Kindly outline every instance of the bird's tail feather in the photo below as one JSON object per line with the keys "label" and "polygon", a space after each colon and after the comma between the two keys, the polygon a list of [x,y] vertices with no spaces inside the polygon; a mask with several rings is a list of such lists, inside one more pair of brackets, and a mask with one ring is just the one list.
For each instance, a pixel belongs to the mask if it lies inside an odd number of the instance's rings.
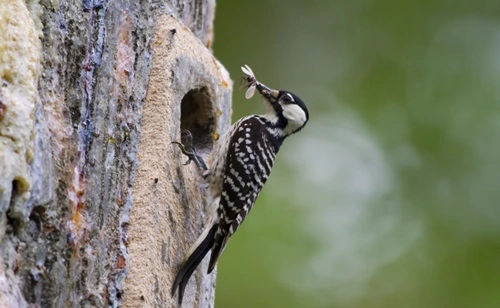
{"label": "bird's tail feather", "polygon": [[193,273],[196,268],[213,246],[215,234],[217,227],[216,223],[211,227],[206,229],[192,246],[188,253],[187,253],[183,263],[177,274],[173,284],[171,292],[173,297],[178,287],[179,291],[179,295],[178,297],[179,307],[182,303],[183,297],[185,289],[190,277]]}

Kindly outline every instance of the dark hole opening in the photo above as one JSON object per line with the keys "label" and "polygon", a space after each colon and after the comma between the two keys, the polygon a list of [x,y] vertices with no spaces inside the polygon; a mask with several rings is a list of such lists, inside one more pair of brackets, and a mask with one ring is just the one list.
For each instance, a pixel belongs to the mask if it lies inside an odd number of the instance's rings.
{"label": "dark hole opening", "polygon": [[215,118],[213,112],[211,98],[206,88],[191,89],[183,98],[181,104],[181,129],[187,130],[192,134],[194,147],[201,153],[208,153],[212,149],[213,143],[213,134],[215,123]]}
{"label": "dark hole opening", "polygon": [[23,217],[21,217],[21,214],[16,211],[13,211],[16,205],[16,203],[24,192],[28,191],[29,186],[25,180],[21,178],[15,178],[12,182],[12,188],[10,202],[9,210],[7,212],[7,221],[11,228],[13,232],[17,233],[17,232],[23,224]]}

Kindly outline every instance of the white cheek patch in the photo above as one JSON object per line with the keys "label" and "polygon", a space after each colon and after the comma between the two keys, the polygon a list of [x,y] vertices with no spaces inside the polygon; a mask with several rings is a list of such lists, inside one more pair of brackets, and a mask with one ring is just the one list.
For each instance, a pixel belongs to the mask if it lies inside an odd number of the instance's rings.
{"label": "white cheek patch", "polygon": [[306,115],[303,109],[298,106],[298,105],[294,104],[290,104],[288,105],[282,105],[283,111],[283,115],[288,121],[293,123],[300,127],[301,126],[305,123],[306,119]]}

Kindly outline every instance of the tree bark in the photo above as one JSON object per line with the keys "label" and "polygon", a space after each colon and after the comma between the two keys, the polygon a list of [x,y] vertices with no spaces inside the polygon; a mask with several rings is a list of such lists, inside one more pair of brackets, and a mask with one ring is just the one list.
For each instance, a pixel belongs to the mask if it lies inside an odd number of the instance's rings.
{"label": "tree bark", "polygon": [[[181,128],[192,131],[196,148],[208,159],[213,143],[229,127],[232,83],[226,70],[213,56],[211,50],[215,1],[185,0],[163,2],[153,1],[98,0],[70,1],[3,0],[0,12],[0,307],[56,307],[83,306],[174,307],[177,299],[170,296],[170,288],[176,271],[189,247],[203,230],[205,216],[207,191],[194,164],[184,167],[185,157],[169,142],[180,139]],[[215,274],[206,275],[206,259],[192,278],[187,288],[183,307],[211,307],[214,302]]]}

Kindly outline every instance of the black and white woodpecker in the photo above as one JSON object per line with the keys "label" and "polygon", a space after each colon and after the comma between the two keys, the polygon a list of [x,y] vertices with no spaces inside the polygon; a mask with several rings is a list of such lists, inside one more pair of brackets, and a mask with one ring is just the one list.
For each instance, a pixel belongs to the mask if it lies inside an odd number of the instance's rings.
{"label": "black and white woodpecker", "polygon": [[212,196],[211,215],[208,225],[187,253],[174,281],[172,288],[172,296],[179,289],[178,305],[181,305],[186,285],[191,275],[207,253],[211,250],[211,255],[208,269],[208,273],[212,272],[220,255],[231,237],[241,224],[252,207],[259,193],[270,173],[280,146],[287,137],[301,130],[305,125],[309,118],[308,110],[303,101],[291,92],[272,89],[257,81],[251,69],[245,65],[242,69],[246,76],[247,86],[246,99],[251,98],[256,90],[262,95],[266,111],[265,115],[252,115],[242,118],[232,125],[227,133],[222,136],[215,144],[212,154],[212,163],[209,168],[191,145],[175,142],[189,158],[188,163],[193,160],[202,171]]}

